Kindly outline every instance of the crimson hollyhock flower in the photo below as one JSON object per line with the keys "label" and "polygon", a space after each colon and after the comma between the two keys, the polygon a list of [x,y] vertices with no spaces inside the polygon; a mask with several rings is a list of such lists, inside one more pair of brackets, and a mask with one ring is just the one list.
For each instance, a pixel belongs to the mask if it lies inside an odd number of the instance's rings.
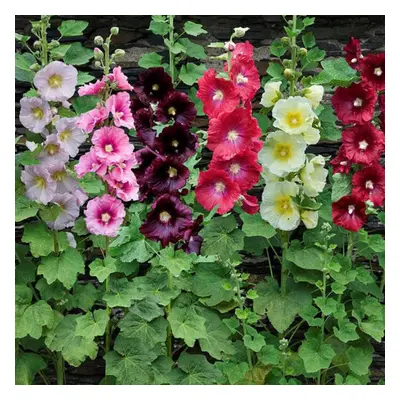
{"label": "crimson hollyhock flower", "polygon": [[152,193],[159,195],[164,193],[175,194],[179,191],[178,190],[184,187],[189,176],[189,169],[180,162],[175,160],[174,158],[169,158],[157,157],[147,169],[144,178],[144,180]]}
{"label": "crimson hollyhock flower", "polygon": [[361,74],[362,81],[365,81],[371,84],[376,90],[381,91],[385,89],[385,54],[384,52],[376,54],[371,54],[363,58],[361,65]]}
{"label": "crimson hollyhock flower", "polygon": [[345,196],[336,202],[332,203],[332,212],[333,222],[338,226],[342,227],[347,230],[355,232],[360,230],[364,224],[366,220],[366,207],[365,203],[355,196]]}
{"label": "crimson hollyhock flower", "polygon": [[175,243],[182,239],[183,239],[185,231],[189,228],[192,222],[192,211],[176,197],[168,194],[164,194],[155,201],[152,206],[152,210],[148,213],[145,221],[140,228],[140,232],[149,239],[155,241],[160,241],[163,247],[167,246],[170,243]]}
{"label": "crimson hollyhock flower", "polygon": [[191,133],[187,127],[176,122],[174,125],[164,128],[160,135],[155,139],[155,146],[161,155],[174,158],[180,162],[185,162],[188,158],[196,153],[197,143],[197,136]]}
{"label": "crimson hollyhock flower", "polygon": [[231,79],[234,83],[244,103],[253,99],[257,91],[260,87],[260,80],[259,76],[258,71],[253,60],[250,58],[243,55],[238,55],[233,62],[230,74]]}
{"label": "crimson hollyhock flower", "polygon": [[343,174],[347,174],[350,171],[352,163],[345,155],[344,152],[343,147],[341,146],[338,153],[336,157],[331,160],[330,163],[333,167],[333,174],[339,173]]}
{"label": "crimson hollyhock flower", "polygon": [[239,104],[240,99],[238,91],[232,81],[216,77],[216,71],[213,69],[209,69],[204,74],[202,78],[200,78],[198,82],[199,88],[197,96],[203,103],[203,107],[204,113],[208,115],[210,119],[216,117],[222,112],[232,112]]}
{"label": "crimson hollyhock flower", "polygon": [[239,185],[231,180],[225,171],[215,169],[211,169],[205,172],[200,172],[198,183],[195,191],[197,200],[206,210],[211,211],[217,204],[218,206],[217,213],[224,214],[233,208],[240,195],[241,191]]}
{"label": "crimson hollyhock flower", "polygon": [[224,170],[232,181],[238,183],[242,193],[250,189],[258,182],[262,168],[258,163],[257,153],[254,152],[248,149],[245,149],[230,159],[228,160],[218,160],[212,159],[210,166],[210,169]]}
{"label": "crimson hollyhock flower", "polygon": [[335,109],[338,119],[342,121],[345,124],[358,123],[358,124],[372,120],[377,99],[377,94],[373,86],[366,82],[358,83],[359,84],[354,83],[350,86],[348,88],[338,87],[331,99],[333,108]]}
{"label": "crimson hollyhock flower", "polygon": [[256,214],[259,210],[259,206],[257,197],[246,194],[243,194],[240,199],[242,204],[242,207],[245,212],[249,214]]}
{"label": "crimson hollyhock flower", "polygon": [[136,112],[134,116],[135,126],[137,134],[137,138],[145,145],[151,147],[149,148],[154,148],[156,133],[152,128],[154,126],[153,115],[152,111],[147,108],[142,108]]}
{"label": "crimson hollyhock flower", "polygon": [[148,69],[139,75],[138,80],[136,84],[133,89],[142,103],[146,104],[159,102],[165,99],[173,90],[173,86],[171,78],[165,71],[163,67],[156,67]]}
{"label": "crimson hollyhock flower", "polygon": [[236,43],[235,48],[232,53],[232,60],[234,60],[239,56],[244,56],[248,58],[253,58],[253,53],[254,47],[250,44],[249,40],[244,43]]}
{"label": "crimson hollyhock flower", "polygon": [[361,61],[363,57],[361,53],[360,41],[357,39],[353,37],[352,36],[344,48],[344,50],[346,54],[346,60],[351,67],[356,70],[360,70],[361,69],[361,65],[360,61]]}
{"label": "crimson hollyhock flower", "polygon": [[380,155],[384,149],[384,136],[383,132],[374,127],[370,122],[362,125],[357,125],[342,132],[342,137],[343,143],[342,145],[344,154],[351,162],[365,165],[370,165],[375,162],[379,162]]}
{"label": "crimson hollyhock flower", "polygon": [[172,119],[176,122],[186,126],[190,126],[197,114],[197,112],[194,103],[190,101],[188,97],[185,93],[179,92],[173,92],[169,96],[159,103],[157,109],[156,114],[157,120],[163,123],[166,123]]}
{"label": "crimson hollyhock flower", "polygon": [[214,152],[216,159],[228,160],[237,154],[245,148],[251,146],[254,140],[259,138],[261,135],[261,130],[259,127],[256,119],[252,117],[249,111],[243,108],[238,108],[229,113],[221,113],[217,118],[211,119],[209,124],[207,146],[210,150]]}
{"label": "crimson hollyhock flower", "polygon": [[181,249],[188,253],[194,253],[198,255],[200,254],[201,246],[204,239],[198,234],[202,227],[201,225],[203,221],[203,217],[201,214],[197,219],[192,221],[192,223],[188,229],[184,232],[184,236],[183,238],[185,242],[182,246]]}
{"label": "crimson hollyhock flower", "polygon": [[383,132],[384,130],[385,132],[385,96],[384,94],[380,94],[378,98],[378,102],[380,110],[379,121],[380,126]]}
{"label": "crimson hollyhock flower", "polygon": [[352,181],[353,189],[352,194],[358,198],[363,201],[369,200],[373,202],[375,206],[382,206],[384,201],[385,195],[385,170],[380,164],[376,163],[371,166],[356,172],[353,176]]}

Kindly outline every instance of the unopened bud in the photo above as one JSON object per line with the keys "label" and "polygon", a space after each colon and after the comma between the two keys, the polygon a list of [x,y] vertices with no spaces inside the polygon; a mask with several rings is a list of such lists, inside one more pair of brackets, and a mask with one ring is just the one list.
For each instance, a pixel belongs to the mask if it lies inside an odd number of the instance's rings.
{"label": "unopened bud", "polygon": [[57,114],[58,113],[58,109],[56,107],[52,107],[51,110],[52,114]]}
{"label": "unopened bud", "polygon": [[299,55],[302,56],[306,56],[307,54],[307,49],[305,48],[300,48],[298,52]]}
{"label": "unopened bud", "polygon": [[118,35],[119,31],[119,28],[117,27],[113,27],[110,29],[110,33],[113,35]]}
{"label": "unopened bud", "polygon": [[103,44],[104,40],[101,36],[96,36],[94,39],[94,44],[98,45],[99,46]]}
{"label": "unopened bud", "polygon": [[95,61],[94,64],[94,68],[99,69],[101,68],[101,62],[99,61]]}
{"label": "unopened bud", "polygon": [[41,48],[41,42],[37,40],[37,42],[36,40],[33,44],[34,49],[35,49],[37,50]]}
{"label": "unopened bud", "polygon": [[235,48],[236,46],[234,42],[232,41],[230,41],[225,43],[224,48],[227,52],[228,51],[232,52]]}
{"label": "unopened bud", "polygon": [[114,57],[117,59],[119,59],[125,56],[125,51],[122,49],[116,49],[114,53]]}
{"label": "unopened bud", "polygon": [[235,29],[234,27],[234,32],[233,37],[242,38],[245,34],[249,29],[247,26],[246,28],[240,27],[236,27]]}
{"label": "unopened bud", "polygon": [[291,66],[291,62],[292,64],[291,60],[285,59],[282,61],[282,63],[285,68],[290,68]]}
{"label": "unopened bud", "polygon": [[51,42],[50,42],[48,47],[50,48],[48,49],[53,49],[60,46],[60,42],[56,40],[51,40]]}
{"label": "unopened bud", "polygon": [[286,45],[290,44],[290,40],[289,37],[282,37],[280,40],[282,44]]}
{"label": "unopened bud", "polygon": [[104,54],[100,49],[96,47],[95,49],[94,47],[94,59],[99,61],[104,59]]}
{"label": "unopened bud", "polygon": [[36,63],[34,64],[33,64],[28,68],[32,71],[35,72],[39,71],[40,67],[40,65]]}
{"label": "unopened bud", "polygon": [[294,77],[294,71],[292,69],[288,68],[286,68],[283,73],[284,73],[285,78],[289,80],[293,79]]}

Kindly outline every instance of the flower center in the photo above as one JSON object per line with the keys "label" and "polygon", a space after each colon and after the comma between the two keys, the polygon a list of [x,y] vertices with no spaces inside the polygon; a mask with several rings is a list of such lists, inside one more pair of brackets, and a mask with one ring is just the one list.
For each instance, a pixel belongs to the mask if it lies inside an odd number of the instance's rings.
{"label": "flower center", "polygon": [[346,166],[347,165],[347,161],[341,161],[339,164],[343,166]]}
{"label": "flower center", "polygon": [[216,192],[221,193],[219,192],[223,192],[225,188],[225,184],[221,182],[217,182],[215,185],[215,188]]}
{"label": "flower center", "polygon": [[48,154],[52,156],[53,155],[59,152],[59,146],[56,144],[51,144],[53,143],[46,145],[45,149]]}
{"label": "flower center", "polygon": [[284,144],[280,143],[275,146],[274,153],[275,158],[281,161],[286,161],[290,159],[292,155],[292,149],[290,145],[288,144]]}
{"label": "flower center", "polygon": [[358,98],[356,98],[353,103],[354,107],[361,107],[363,103],[362,99]]}
{"label": "flower center", "polygon": [[171,142],[172,147],[173,147],[177,148],[179,145],[179,143],[176,139]]}
{"label": "flower center", "polygon": [[229,141],[233,142],[237,139],[238,135],[239,134],[235,131],[229,131],[227,136]]}
{"label": "flower center", "polygon": [[171,218],[171,215],[166,211],[164,211],[160,213],[159,216],[160,221],[164,223],[168,223]]}
{"label": "flower center", "polygon": [[221,90],[217,90],[214,95],[213,98],[214,101],[221,101],[223,98],[224,97],[222,92]]}
{"label": "flower center", "polygon": [[106,212],[107,213],[102,213],[101,216],[102,223],[103,221],[106,225],[107,224],[111,218],[110,214]]}
{"label": "flower center", "polygon": [[352,64],[353,62],[353,64],[357,62],[357,58],[353,58],[351,61]]}
{"label": "flower center", "polygon": [[370,180],[368,180],[365,184],[366,189],[372,190],[374,189],[374,185],[372,181]]}
{"label": "flower center", "polygon": [[276,200],[276,207],[278,214],[282,215],[286,214],[290,214],[292,212],[291,199],[289,195],[281,195],[283,196],[279,196]]}
{"label": "flower center", "polygon": [[237,175],[239,173],[240,169],[240,165],[236,163],[230,166],[230,172],[235,175]]}
{"label": "flower center", "polygon": [[153,84],[152,87],[153,92],[154,91],[158,91],[159,89],[159,85],[157,84]]}
{"label": "flower center", "polygon": [[243,75],[240,72],[237,76],[236,81],[239,84],[246,83],[248,82],[248,78]]}
{"label": "flower center", "polygon": [[168,114],[174,116],[176,115],[176,109],[174,107],[170,107],[168,110]]}
{"label": "flower center", "polygon": [[43,110],[39,107],[36,107],[32,109],[32,113],[35,119],[39,120],[43,119],[44,114]]}
{"label": "flower center", "polygon": [[122,112],[116,112],[114,113],[114,117],[119,119],[123,117],[124,115],[125,114],[121,111]]}
{"label": "flower center", "polygon": [[351,215],[355,210],[355,206],[353,205],[349,205],[348,208],[348,213]]}
{"label": "flower center", "polygon": [[364,140],[360,142],[359,143],[359,148],[362,150],[366,150],[368,146],[368,143]]}
{"label": "flower center", "polygon": [[301,126],[302,122],[303,124],[303,119],[300,112],[289,112],[286,117],[286,121],[290,128],[295,128]]}
{"label": "flower center", "polygon": [[61,132],[59,136],[59,139],[64,142],[65,141],[67,141],[70,137],[71,139],[72,133],[72,131],[70,130],[65,130]]}
{"label": "flower center", "polygon": [[65,177],[67,173],[65,172],[67,171],[59,170],[61,171],[57,171],[52,174],[51,177],[54,181],[62,181]]}
{"label": "flower center", "polygon": [[109,153],[113,151],[113,146],[111,144],[107,144],[104,148],[105,151]]}
{"label": "flower center", "polygon": [[63,79],[62,76],[55,74],[51,76],[50,76],[48,80],[48,83],[50,87],[54,89],[59,88],[62,86]]}
{"label": "flower center", "polygon": [[42,189],[44,189],[46,186],[46,182],[45,178],[44,178],[40,176],[36,176],[35,179],[35,185]]}
{"label": "flower center", "polygon": [[374,69],[374,74],[378,76],[381,76],[383,72],[381,68],[379,67],[378,67]]}
{"label": "flower center", "polygon": [[169,177],[172,178],[177,176],[177,169],[173,167],[170,166],[168,170]]}

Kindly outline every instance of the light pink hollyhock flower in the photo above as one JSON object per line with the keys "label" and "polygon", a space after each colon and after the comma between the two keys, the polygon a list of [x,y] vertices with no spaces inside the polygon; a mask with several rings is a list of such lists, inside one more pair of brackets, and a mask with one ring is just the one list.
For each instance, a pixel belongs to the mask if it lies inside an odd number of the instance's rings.
{"label": "light pink hollyhock flower", "polygon": [[57,184],[51,179],[50,174],[43,166],[39,165],[33,166],[27,166],[21,173],[21,181],[25,184],[26,188],[26,195],[29,199],[38,201],[46,205],[52,200],[55,194]]}
{"label": "light pink hollyhock flower", "polygon": [[34,83],[40,94],[43,99],[49,101],[58,101],[62,102],[72,97],[75,91],[75,87],[77,84],[77,75],[78,73],[75,67],[71,66],[59,61],[53,61],[42,69],[38,71],[34,78]]}
{"label": "light pink hollyhock flower", "polygon": [[80,157],[78,164],[76,164],[74,168],[79,178],[81,178],[85,175],[90,172],[94,172],[103,177],[107,172],[107,166],[103,161],[98,158],[95,152],[94,147],[91,147],[90,151]]}
{"label": "light pink hollyhock flower", "polygon": [[113,68],[113,73],[108,75],[107,77],[110,82],[114,82],[117,84],[117,88],[120,90],[124,90],[129,91],[133,90],[133,88],[128,82],[128,78],[123,74],[120,66]]}
{"label": "light pink hollyhock flower", "polygon": [[105,89],[106,85],[104,78],[102,80],[98,80],[94,83],[90,83],[83,86],[78,89],[78,92],[79,96],[92,95],[96,95],[103,91]]}
{"label": "light pink hollyhock flower", "polygon": [[60,206],[62,210],[54,221],[46,221],[47,225],[52,229],[58,230],[62,230],[68,227],[74,226],[75,221],[79,214],[79,206],[76,198],[73,194],[65,193],[63,194],[57,194],[53,197],[52,202]]}
{"label": "light pink hollyhock flower", "polygon": [[109,113],[105,107],[99,106],[94,109],[80,116],[77,122],[77,126],[83,130],[87,133],[91,133],[93,130],[95,128],[108,118]]}
{"label": "light pink hollyhock flower", "polygon": [[119,182],[112,179],[109,175],[105,175],[104,179],[108,184],[109,189],[118,197],[125,202],[133,200],[138,200],[139,186],[134,176],[133,180],[125,182]]}
{"label": "light pink hollyhock flower", "polygon": [[136,179],[134,174],[132,170],[133,167],[137,165],[137,161],[135,156],[133,154],[130,158],[122,162],[116,164],[111,167],[110,175],[112,179],[113,179],[120,182],[124,182],[131,181],[134,179]]}
{"label": "light pink hollyhock flower", "polygon": [[108,99],[106,103],[106,108],[109,113],[112,113],[114,120],[114,125],[118,127],[123,126],[130,129],[134,127],[134,122],[130,107],[130,95],[126,92],[119,92]]}
{"label": "light pink hollyhock flower", "polygon": [[122,223],[125,216],[125,210],[122,202],[111,195],[106,194],[101,197],[97,197],[89,201],[87,205],[87,209],[84,211],[87,228],[90,233],[97,235],[101,235],[115,237]]}
{"label": "light pink hollyhock flower", "polygon": [[73,194],[76,198],[78,205],[81,206],[88,200],[88,196],[82,189],[78,188],[73,193]]}
{"label": "light pink hollyhock flower", "polygon": [[78,183],[71,175],[67,170],[64,163],[59,162],[57,163],[51,164],[47,166],[47,170],[49,173],[52,180],[56,182],[57,186],[56,187],[56,192],[59,194],[70,193],[77,189]]}
{"label": "light pink hollyhock flower", "polygon": [[94,132],[92,139],[92,143],[94,144],[94,149],[97,157],[102,160],[108,165],[121,162],[127,159],[132,155],[133,149],[133,145],[129,143],[129,138],[122,129],[114,127],[104,127]]}
{"label": "light pink hollyhock flower", "polygon": [[78,153],[80,145],[85,142],[86,136],[82,130],[77,126],[78,117],[73,118],[60,118],[55,124],[58,139],[62,144],[64,149],[71,157],[75,157]]}
{"label": "light pink hollyhock flower", "polygon": [[40,98],[36,97],[23,97],[20,102],[21,108],[19,116],[22,125],[29,130],[35,133],[41,133],[45,128],[45,126],[51,122],[52,116],[50,105],[45,101]]}
{"label": "light pink hollyhock flower", "polygon": [[56,134],[52,134],[47,136],[46,141],[45,139],[43,150],[39,154],[38,158],[39,158],[43,166],[47,166],[51,164],[60,163],[66,163],[69,159],[69,155],[64,149]]}

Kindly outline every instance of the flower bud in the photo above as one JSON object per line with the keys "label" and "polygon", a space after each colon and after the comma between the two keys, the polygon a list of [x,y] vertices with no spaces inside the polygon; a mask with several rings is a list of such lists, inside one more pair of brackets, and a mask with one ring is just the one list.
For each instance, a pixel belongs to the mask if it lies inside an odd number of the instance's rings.
{"label": "flower bud", "polygon": [[238,27],[234,28],[234,34],[231,36],[234,37],[240,38],[244,36],[245,34],[249,29],[248,27],[245,28],[241,27]]}
{"label": "flower bud", "polygon": [[101,62],[99,61],[95,61],[94,64],[94,68],[99,69],[101,69]]}
{"label": "flower bud", "polygon": [[282,61],[282,63],[285,68],[290,68],[291,66],[291,62],[292,64],[291,60],[285,59]]}
{"label": "flower bud", "polygon": [[50,42],[48,47],[50,48],[48,49],[53,49],[60,46],[60,42],[56,40],[51,40],[51,42]]}
{"label": "flower bud", "polygon": [[104,40],[101,36],[96,36],[94,39],[94,44],[99,46],[103,44]]}
{"label": "flower bud", "polygon": [[224,48],[227,52],[228,51],[232,52],[235,48],[236,46],[234,42],[232,41],[230,41],[225,43]]}
{"label": "flower bud", "polygon": [[114,53],[114,57],[117,59],[120,59],[125,56],[125,51],[122,49],[116,49]]}
{"label": "flower bud", "polygon": [[35,49],[37,50],[41,48],[41,42],[37,40],[37,42],[36,40],[33,44],[34,49]]}
{"label": "flower bud", "polygon": [[28,68],[32,71],[36,72],[40,70],[40,65],[36,63],[34,64],[33,64]]}
{"label": "flower bud", "polygon": [[110,29],[110,33],[113,35],[118,35],[119,31],[119,28],[117,27],[113,27]]}
{"label": "flower bud", "polygon": [[53,114],[57,114],[58,113],[58,109],[56,107],[52,107],[51,110],[51,111]]}
{"label": "flower bud", "polygon": [[287,45],[291,44],[290,43],[290,38],[288,37],[282,37],[280,40],[282,44]]}
{"label": "flower bud", "polygon": [[284,73],[285,78],[289,80],[292,80],[294,77],[294,71],[292,69],[288,68],[286,68],[283,73]]}
{"label": "flower bud", "polygon": [[99,61],[103,59],[104,58],[104,54],[100,49],[96,47],[95,49],[94,47],[94,59]]}
{"label": "flower bud", "polygon": [[301,48],[298,50],[298,54],[301,56],[306,56],[307,54],[307,49],[305,48]]}

